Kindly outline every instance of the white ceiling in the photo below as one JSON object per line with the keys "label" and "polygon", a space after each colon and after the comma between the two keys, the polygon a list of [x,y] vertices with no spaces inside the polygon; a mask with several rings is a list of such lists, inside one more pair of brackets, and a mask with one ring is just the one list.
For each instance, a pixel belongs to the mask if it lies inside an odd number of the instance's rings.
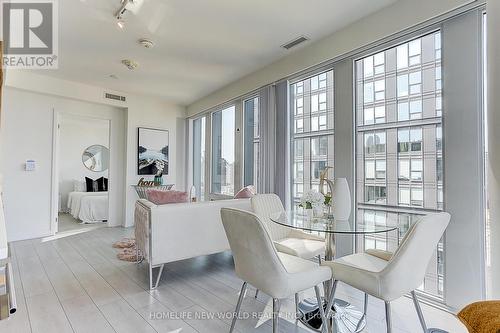
{"label": "white ceiling", "polygon": [[[397,0],[145,0],[137,15],[127,12],[124,16],[127,25],[123,31],[118,29],[114,14],[120,6],[120,0],[60,0],[59,5],[59,70],[47,71],[43,74],[131,93],[159,96],[177,103],[186,105],[249,73],[277,60],[295,50],[286,51],[279,46],[302,34],[312,39],[302,45],[316,41]],[[127,58],[136,60],[140,66],[134,71],[130,71],[121,64],[121,60]],[[151,49],[141,48],[137,42],[142,37],[151,38],[157,45]],[[117,75],[118,79],[109,78],[111,74]]]}

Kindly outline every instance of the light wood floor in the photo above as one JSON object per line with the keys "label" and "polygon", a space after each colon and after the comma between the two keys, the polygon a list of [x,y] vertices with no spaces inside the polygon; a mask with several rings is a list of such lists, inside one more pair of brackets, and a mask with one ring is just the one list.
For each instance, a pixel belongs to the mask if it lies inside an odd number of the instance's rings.
{"label": "light wood floor", "polygon": [[[116,260],[116,250],[111,247],[112,242],[131,235],[132,229],[116,228],[100,228],[75,235],[48,241],[34,240],[17,242],[12,245],[14,277],[17,296],[18,311],[11,319],[0,322],[0,332],[5,333],[39,332],[43,333],[82,332],[98,333],[103,332],[168,332],[172,333],[199,332],[223,333],[229,330],[230,318],[216,314],[233,311],[242,282],[235,276],[231,255],[225,253],[168,264],[159,288],[151,292],[147,291],[147,267]],[[418,321],[410,299],[403,298],[393,303],[393,313],[395,332],[421,332]],[[451,314],[423,305],[424,314],[430,327],[440,327],[454,333],[466,332],[461,325]],[[365,332],[385,332],[383,303],[370,297],[368,312],[368,325]],[[261,293],[256,301],[253,297],[254,290],[250,289],[243,303],[242,311],[248,313],[263,313],[269,315],[270,299]],[[281,332],[308,332],[304,328],[296,325],[293,319],[294,304],[292,299],[282,302]],[[236,327],[239,332],[271,332],[270,322],[264,316],[261,320],[253,318],[239,321]],[[338,296],[350,301],[359,308],[362,304],[362,294],[340,284]],[[163,320],[154,316],[163,315]]]}
{"label": "light wood floor", "polygon": [[77,231],[91,229],[95,229],[99,227],[103,227],[107,226],[107,222],[101,222],[89,224],[84,224],[79,220],[75,219],[71,214],[67,213],[58,213],[58,233],[72,231]]}

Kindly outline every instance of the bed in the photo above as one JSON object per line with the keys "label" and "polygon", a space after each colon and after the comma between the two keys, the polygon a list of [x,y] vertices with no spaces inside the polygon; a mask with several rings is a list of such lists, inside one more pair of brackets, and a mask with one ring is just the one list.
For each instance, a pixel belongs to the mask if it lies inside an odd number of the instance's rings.
{"label": "bed", "polygon": [[108,192],[69,192],[68,201],[67,205],[70,213],[73,217],[82,221],[82,223],[95,223],[107,221],[109,212],[108,197]]}

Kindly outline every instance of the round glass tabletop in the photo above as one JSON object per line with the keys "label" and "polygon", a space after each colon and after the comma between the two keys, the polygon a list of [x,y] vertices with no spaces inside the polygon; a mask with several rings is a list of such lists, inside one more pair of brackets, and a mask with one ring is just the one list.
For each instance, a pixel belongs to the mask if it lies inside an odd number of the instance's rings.
{"label": "round glass tabletop", "polygon": [[355,224],[344,220],[337,220],[333,217],[310,217],[303,213],[295,211],[290,211],[288,212],[282,212],[270,215],[271,221],[284,226],[302,230],[338,234],[369,234],[382,233],[392,231],[398,229],[398,221],[395,219],[386,218],[382,223],[375,223],[372,221],[359,221]]}

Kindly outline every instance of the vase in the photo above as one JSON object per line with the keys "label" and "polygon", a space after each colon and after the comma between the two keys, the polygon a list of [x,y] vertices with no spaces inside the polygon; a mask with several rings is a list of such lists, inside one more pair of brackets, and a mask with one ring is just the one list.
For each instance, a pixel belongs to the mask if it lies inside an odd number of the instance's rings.
{"label": "vase", "polygon": [[319,218],[319,217],[323,217],[324,213],[323,206],[318,206],[313,208],[313,216]]}
{"label": "vase", "polygon": [[332,200],[333,214],[336,220],[348,220],[350,216],[351,210],[351,200],[349,186],[347,180],[344,178],[336,178],[334,184],[333,195]]}
{"label": "vase", "polygon": [[312,219],[314,216],[314,212],[312,208],[307,209],[306,207],[305,212],[306,216],[308,219]]}
{"label": "vase", "polygon": [[155,185],[160,186],[158,185],[163,185],[163,177],[161,176],[156,176],[155,175],[154,180]]}

